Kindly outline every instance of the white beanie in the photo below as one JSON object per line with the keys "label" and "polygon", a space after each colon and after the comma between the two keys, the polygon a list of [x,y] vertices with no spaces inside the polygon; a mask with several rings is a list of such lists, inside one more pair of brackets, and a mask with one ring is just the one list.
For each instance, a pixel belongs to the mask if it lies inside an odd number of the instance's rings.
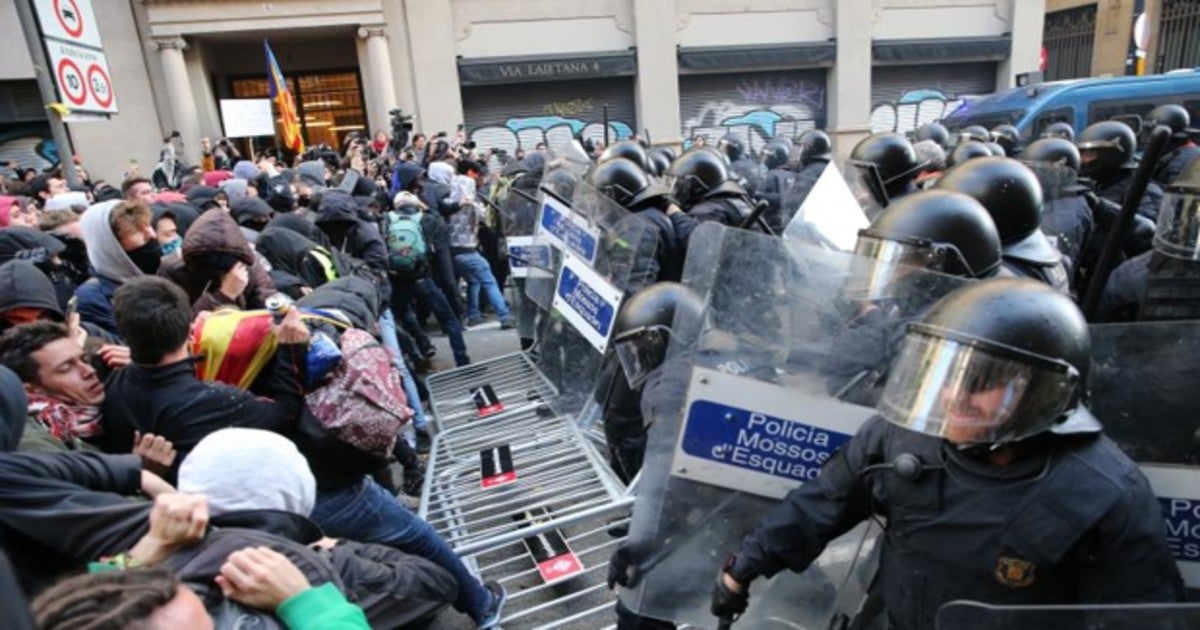
{"label": "white beanie", "polygon": [[210,511],[214,516],[234,511],[271,509],[308,516],[315,505],[316,483],[307,462],[291,441],[279,434],[264,430],[244,428],[227,428],[210,434],[200,441],[182,462],[178,475],[178,488],[181,492],[207,495]]}
{"label": "white beanie", "polygon": [[44,210],[49,211],[65,209],[70,210],[74,206],[81,206],[86,208],[89,204],[86,194],[78,191],[70,191],[65,193],[61,193],[50,198],[45,203]]}

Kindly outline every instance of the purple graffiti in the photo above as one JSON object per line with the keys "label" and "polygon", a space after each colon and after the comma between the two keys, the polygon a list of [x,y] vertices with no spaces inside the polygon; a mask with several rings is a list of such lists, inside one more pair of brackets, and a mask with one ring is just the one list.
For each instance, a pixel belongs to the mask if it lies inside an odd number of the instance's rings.
{"label": "purple graffiti", "polygon": [[752,103],[792,103],[805,105],[816,110],[823,110],[825,102],[825,91],[822,85],[809,81],[792,79],[770,79],[764,80],[741,81],[735,88],[743,102]]}

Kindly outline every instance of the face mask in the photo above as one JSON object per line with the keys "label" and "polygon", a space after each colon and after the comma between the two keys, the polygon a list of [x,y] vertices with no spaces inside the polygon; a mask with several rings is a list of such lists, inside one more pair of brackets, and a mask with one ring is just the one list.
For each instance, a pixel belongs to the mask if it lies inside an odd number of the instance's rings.
{"label": "face mask", "polygon": [[166,243],[161,245],[162,257],[168,257],[176,253],[181,249],[182,237],[176,236]]}
{"label": "face mask", "polygon": [[126,252],[127,255],[139,270],[146,275],[154,275],[158,270],[162,255],[162,247],[156,240],[148,240],[144,245],[131,251]]}
{"label": "face mask", "polygon": [[308,207],[310,202],[310,195],[298,195],[297,198],[297,207]]}

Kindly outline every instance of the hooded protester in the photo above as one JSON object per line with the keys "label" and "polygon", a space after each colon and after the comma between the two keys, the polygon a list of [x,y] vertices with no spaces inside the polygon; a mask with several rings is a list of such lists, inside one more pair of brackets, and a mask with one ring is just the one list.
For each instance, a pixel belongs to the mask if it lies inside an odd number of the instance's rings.
{"label": "hooded protester", "polygon": [[204,212],[214,207],[220,206],[227,198],[224,192],[215,187],[206,186],[197,186],[189,189],[186,195],[186,200],[200,210],[200,212]]}
{"label": "hooded protester", "polygon": [[12,260],[25,260],[36,266],[52,282],[59,307],[65,309],[79,282],[86,280],[86,273],[60,257],[68,247],[63,241],[51,235],[32,228],[11,227],[0,230],[0,264]]}
{"label": "hooded protester", "polygon": [[[466,314],[466,308],[459,294],[457,281],[455,277],[450,243],[449,228],[439,212],[426,211],[422,213],[421,225],[424,238],[429,249],[429,257],[431,265],[431,277],[442,293],[446,301],[461,320]],[[396,167],[395,180],[400,190],[418,195],[427,210],[431,210],[436,206],[430,206],[428,200],[439,193],[435,190],[432,194],[425,192],[431,184],[427,179],[425,169],[412,162],[402,162]]]}
{"label": "hooded protester", "polygon": [[109,201],[91,206],[81,219],[82,235],[86,245],[90,264],[94,272],[92,278],[79,286],[75,293],[81,320],[93,324],[117,338],[119,334],[112,313],[112,295],[121,284],[130,279],[143,275],[156,273],[161,261],[162,251],[151,225],[151,212],[147,206],[135,202]]}
{"label": "hooded protester", "polygon": [[25,202],[24,198],[12,196],[0,196],[0,229],[11,226],[36,227],[36,214],[28,209],[29,204]]}
{"label": "hooded protester", "polygon": [[267,260],[270,267],[269,274],[277,289],[295,299],[301,298],[327,282],[336,279],[338,275],[333,254],[327,249],[296,231],[279,226],[269,226],[259,235],[255,248],[257,253]]}
{"label": "hooded protester", "polygon": [[291,178],[283,175],[279,175],[268,179],[265,196],[266,201],[276,213],[290,213],[296,210],[296,199]]}
{"label": "hooded protester", "polygon": [[329,247],[329,237],[314,222],[305,217],[294,213],[277,215],[269,222],[267,227],[277,227],[287,229],[300,234],[310,240],[324,246]]}
{"label": "hooded protester", "polygon": [[168,260],[178,260],[181,255],[182,240],[191,224],[198,218],[199,214],[192,204],[185,202],[168,204],[164,203],[156,203],[152,205],[152,225],[155,231],[157,240],[162,248],[162,254],[164,262]]}
{"label": "hooded protester", "polygon": [[240,227],[243,234],[251,245],[256,244],[260,233],[266,226],[272,217],[272,207],[265,201],[257,197],[245,197],[231,204],[230,215]]}
{"label": "hooded protester", "polygon": [[226,194],[229,206],[241,199],[248,196],[253,196],[252,189],[245,180],[237,179],[228,179],[221,183],[219,188]]}
{"label": "hooded protester", "polygon": [[379,280],[381,298],[386,305],[390,299],[390,288],[386,280],[388,265],[387,247],[376,225],[363,219],[360,213],[358,205],[350,195],[340,190],[327,190],[323,195],[315,223],[327,235],[331,248],[339,250],[366,263]]}
{"label": "hooded protester", "polygon": [[458,587],[453,575],[432,562],[384,546],[326,539],[308,517],[316,503],[316,482],[307,462],[291,441],[275,433],[256,429],[230,428],[211,433],[194,448],[179,469],[179,491],[206,495],[213,525],[220,527],[248,527],[276,534],[303,544],[321,543],[352,599],[363,609],[373,628],[422,627],[458,597]]}
{"label": "hooded protester", "polygon": [[207,212],[194,222],[182,242],[182,261],[167,261],[159,273],[184,288],[192,303],[194,312],[211,310],[230,305],[245,309],[264,308],[266,300],[277,291],[267,272],[266,266],[259,260],[239,227],[227,213]]}
{"label": "hooded protester", "polygon": [[46,319],[62,322],[64,315],[56,296],[55,288],[46,275],[30,262],[25,260],[11,260],[0,265],[0,332],[16,325]]}

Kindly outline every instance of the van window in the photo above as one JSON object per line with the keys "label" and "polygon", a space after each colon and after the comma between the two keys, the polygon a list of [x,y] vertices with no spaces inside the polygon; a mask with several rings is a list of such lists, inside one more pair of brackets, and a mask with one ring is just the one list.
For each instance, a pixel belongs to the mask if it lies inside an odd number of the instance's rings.
{"label": "van window", "polygon": [[1030,132],[1030,138],[1038,138],[1043,130],[1048,126],[1057,122],[1065,122],[1074,126],[1075,116],[1073,107],[1066,106],[1046,111],[1040,114],[1033,122]]}
{"label": "van window", "polygon": [[1157,105],[1162,102],[1161,100],[1139,99],[1110,99],[1093,101],[1089,104],[1087,124],[1113,119],[1119,119],[1126,122],[1136,119],[1142,119]]}
{"label": "van window", "polygon": [[1182,104],[1189,114],[1192,122],[1192,126],[1194,127],[1200,124],[1200,99],[1191,99],[1189,100],[1185,100]]}
{"label": "van window", "polygon": [[1013,110],[983,114],[972,114],[969,102],[959,107],[947,117],[940,121],[952,133],[971,125],[980,125],[990,130],[998,125],[1014,123],[1024,115],[1025,110]]}

